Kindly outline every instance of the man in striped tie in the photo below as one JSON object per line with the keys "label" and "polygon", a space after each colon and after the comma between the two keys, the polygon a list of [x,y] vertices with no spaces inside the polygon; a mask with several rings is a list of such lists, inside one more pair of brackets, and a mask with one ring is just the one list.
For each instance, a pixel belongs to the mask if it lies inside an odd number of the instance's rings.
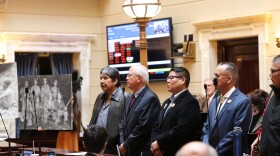
{"label": "man in striped tie", "polygon": [[147,68],[142,65],[135,65],[130,68],[128,74],[126,78],[127,82],[127,87],[133,91],[133,96],[127,100],[127,104],[125,106],[125,111],[123,119],[121,123],[120,136],[120,141],[121,145],[119,147],[120,151],[123,156],[152,156],[149,146],[150,141],[151,137],[151,133],[152,127],[158,115],[160,108],[160,103],[158,98],[156,94],[149,88],[147,84],[149,79]]}
{"label": "man in striped tie", "polygon": [[247,132],[248,132],[252,117],[251,104],[247,96],[243,94],[240,90],[235,87],[236,83],[238,79],[238,69],[234,63],[227,62],[223,62],[218,65],[215,71],[215,76],[217,79],[217,90],[220,91],[221,95],[214,98],[211,102],[209,110],[209,115],[207,120],[204,125],[203,130],[202,141],[209,144],[214,147],[215,147],[219,155],[220,156],[225,156],[232,155],[233,151],[234,127],[241,127],[244,134],[242,137],[242,153],[248,153],[247,138]]}

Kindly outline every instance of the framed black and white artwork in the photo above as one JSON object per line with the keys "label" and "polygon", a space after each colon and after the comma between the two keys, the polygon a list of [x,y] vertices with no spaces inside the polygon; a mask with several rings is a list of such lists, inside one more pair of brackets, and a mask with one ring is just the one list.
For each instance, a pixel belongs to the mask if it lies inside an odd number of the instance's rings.
{"label": "framed black and white artwork", "polygon": [[23,76],[18,78],[19,92],[19,119],[20,117],[19,125],[20,129],[30,130],[39,128],[45,130],[72,130],[73,125],[72,124],[71,114],[72,112],[72,78],[71,74],[66,74],[62,75],[51,75],[29,76]]}
{"label": "framed black and white artwork", "polygon": [[0,64],[0,112],[2,116],[4,119],[9,118],[17,118],[18,116],[18,87],[17,74],[17,70],[16,63],[3,63],[5,64]]}

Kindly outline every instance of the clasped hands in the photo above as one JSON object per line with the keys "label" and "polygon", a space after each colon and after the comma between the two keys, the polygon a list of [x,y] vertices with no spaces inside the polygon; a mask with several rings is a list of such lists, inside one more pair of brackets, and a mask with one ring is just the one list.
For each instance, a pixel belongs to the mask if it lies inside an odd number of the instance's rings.
{"label": "clasped hands", "polygon": [[124,143],[122,143],[119,147],[120,153],[124,156],[125,156],[126,152],[127,154],[127,150],[124,146]]}
{"label": "clasped hands", "polygon": [[158,141],[154,141],[150,146],[150,149],[154,156],[163,156],[163,154],[162,154],[159,146],[157,142]]}
{"label": "clasped hands", "polygon": [[[163,154],[162,154],[159,146],[157,142],[158,141],[154,141],[150,146],[150,149],[154,156],[163,156]],[[123,156],[124,155],[127,153],[127,149],[125,148],[123,143],[119,146],[120,152]]]}

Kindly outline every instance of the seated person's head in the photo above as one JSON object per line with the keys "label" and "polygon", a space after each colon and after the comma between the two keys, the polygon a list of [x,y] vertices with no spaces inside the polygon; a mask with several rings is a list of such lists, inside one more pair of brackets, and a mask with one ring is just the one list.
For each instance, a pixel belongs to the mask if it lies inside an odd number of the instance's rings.
{"label": "seated person's head", "polygon": [[103,153],[106,148],[106,142],[108,134],[106,129],[104,127],[97,125],[90,125],[84,132],[83,138],[84,142],[84,146],[87,152],[98,153]]}
{"label": "seated person's head", "polygon": [[218,155],[215,149],[211,146],[202,142],[198,141],[194,141],[189,143],[188,143],[183,146],[176,154],[176,156],[218,156]]}
{"label": "seated person's head", "polygon": [[262,114],[265,108],[265,105],[266,99],[268,95],[268,93],[260,89],[258,89],[253,91],[248,94],[248,98],[249,98],[252,104],[252,112],[253,116],[258,114]]}

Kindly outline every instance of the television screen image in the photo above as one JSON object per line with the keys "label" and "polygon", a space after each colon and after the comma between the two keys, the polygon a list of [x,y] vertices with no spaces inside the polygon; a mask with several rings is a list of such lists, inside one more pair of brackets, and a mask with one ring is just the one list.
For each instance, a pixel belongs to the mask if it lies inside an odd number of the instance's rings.
{"label": "television screen image", "polygon": [[[122,81],[125,81],[129,68],[133,65],[140,64],[140,48],[139,28],[136,23],[130,23],[128,24],[124,24],[111,26],[107,26],[107,35],[108,57],[108,63],[110,67],[113,67],[118,69],[120,73]],[[171,52],[172,54],[172,22],[171,18],[165,18],[161,19],[153,20],[149,22],[146,28],[146,34],[148,45],[148,65],[149,77],[150,81],[155,81],[166,80],[169,71],[172,67]]]}

